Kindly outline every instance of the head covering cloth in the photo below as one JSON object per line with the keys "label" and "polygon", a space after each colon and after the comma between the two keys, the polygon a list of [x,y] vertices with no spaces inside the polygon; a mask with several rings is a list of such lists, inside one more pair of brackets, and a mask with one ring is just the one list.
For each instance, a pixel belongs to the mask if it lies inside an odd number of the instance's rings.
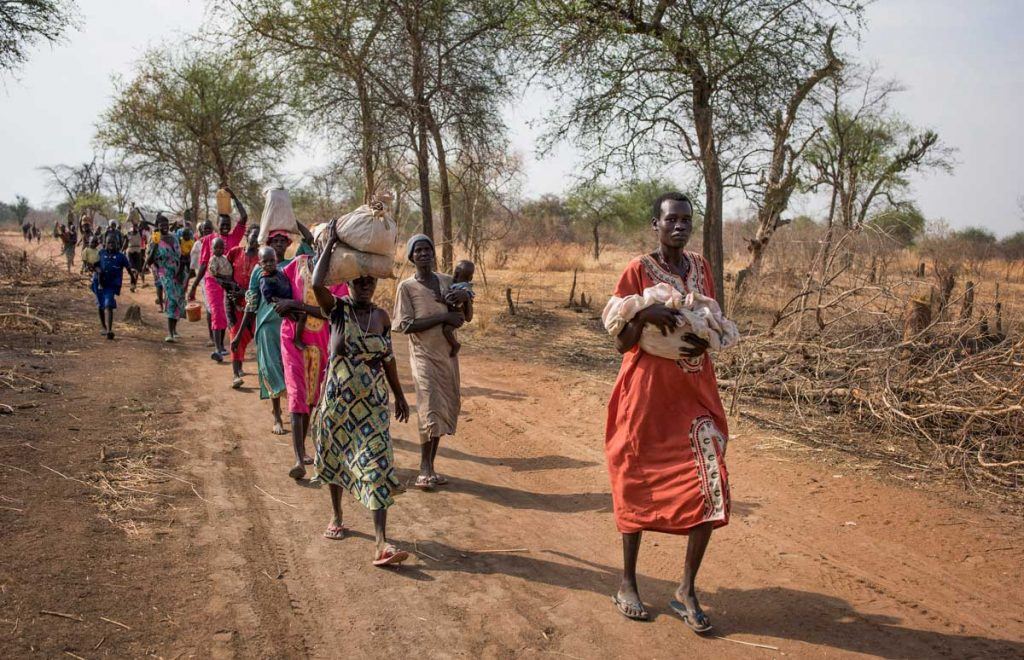
{"label": "head covering cloth", "polygon": [[435,249],[435,245],[433,240],[425,234],[416,234],[408,239],[406,251],[407,260],[411,262],[414,249],[416,244],[423,241],[429,243],[432,249]]}

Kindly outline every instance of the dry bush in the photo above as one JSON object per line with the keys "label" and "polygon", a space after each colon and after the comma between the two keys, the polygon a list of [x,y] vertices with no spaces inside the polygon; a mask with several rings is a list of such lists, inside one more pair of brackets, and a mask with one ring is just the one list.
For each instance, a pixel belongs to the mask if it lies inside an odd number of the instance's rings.
{"label": "dry bush", "polygon": [[[1024,340],[1019,317],[1011,317],[1005,306],[1006,291],[997,306],[993,284],[980,285],[975,317],[962,319],[957,314],[941,313],[930,283],[901,275],[906,265],[915,263],[913,255],[897,250],[880,254],[869,238],[851,236],[838,245],[823,282],[809,276],[803,286],[774,285],[775,311],[763,326],[747,335],[740,348],[718,361],[723,384],[732,388],[734,395],[779,400],[793,418],[789,430],[821,442],[868,454],[878,450],[870,445],[884,439],[907,438],[917,443],[917,455],[930,467],[956,468],[973,482],[983,481],[1019,495],[1024,472]],[[924,327],[905,327],[906,312],[916,298],[928,313]],[[956,282],[945,307],[958,310],[965,289]],[[754,298],[773,286],[770,277],[756,281]],[[946,269],[953,256],[932,252],[932,257]],[[898,267],[881,277],[878,265],[883,259]]]}

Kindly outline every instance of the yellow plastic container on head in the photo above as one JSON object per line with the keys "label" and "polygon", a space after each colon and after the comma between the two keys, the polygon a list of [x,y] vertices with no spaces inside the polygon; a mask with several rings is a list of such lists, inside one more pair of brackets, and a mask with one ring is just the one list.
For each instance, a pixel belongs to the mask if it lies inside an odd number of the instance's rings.
{"label": "yellow plastic container on head", "polygon": [[223,188],[222,188],[217,191],[216,196],[217,210],[219,215],[231,215],[232,198],[230,193]]}

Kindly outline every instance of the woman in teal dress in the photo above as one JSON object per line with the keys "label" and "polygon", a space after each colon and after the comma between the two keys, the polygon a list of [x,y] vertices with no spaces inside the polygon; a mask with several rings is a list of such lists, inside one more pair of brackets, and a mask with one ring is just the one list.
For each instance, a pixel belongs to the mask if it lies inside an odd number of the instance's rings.
{"label": "woman in teal dress", "polygon": [[393,448],[390,433],[389,387],[395,398],[395,417],[403,423],[409,419],[409,407],[401,387],[392,348],[390,332],[391,321],[387,312],[371,303],[378,280],[371,277],[358,278],[349,283],[350,297],[336,298],[325,285],[332,252],[338,242],[332,221],[327,233],[330,238],[312,274],[312,286],[318,303],[331,324],[330,357],[323,395],[314,413],[311,428],[316,447],[313,484],[329,484],[334,516],[323,536],[335,540],[343,538],[346,530],[342,522],[341,489],[345,489],[373,514],[376,543],[372,564],[379,566],[399,564],[409,555],[386,541],[387,512],[400,485],[395,474]]}
{"label": "woman in teal dress", "polygon": [[[285,435],[281,411],[281,398],[286,389],[280,343],[282,320],[273,303],[261,298],[259,283],[263,269],[256,267],[251,274],[246,295],[246,308],[239,328],[245,328],[254,322],[253,335],[257,349],[257,368],[261,400],[271,399],[274,419],[273,434]],[[266,244],[275,251],[280,269],[292,260],[286,259],[285,254],[292,241],[289,232],[279,230],[270,233]],[[305,254],[311,251],[304,240],[295,254]],[[299,224],[300,230],[305,237],[309,230]],[[231,350],[237,350],[238,342],[232,339]],[[240,332],[235,335],[236,339],[242,336]]]}
{"label": "woman in teal dress", "polygon": [[156,230],[160,238],[150,246],[143,270],[155,265],[158,282],[163,291],[165,304],[164,311],[167,318],[168,334],[165,338],[165,342],[176,342],[179,338],[176,328],[179,319],[183,317],[185,312],[185,297],[184,282],[186,275],[182,268],[180,246],[177,238],[169,229],[169,220],[162,214],[157,214],[156,219]]}

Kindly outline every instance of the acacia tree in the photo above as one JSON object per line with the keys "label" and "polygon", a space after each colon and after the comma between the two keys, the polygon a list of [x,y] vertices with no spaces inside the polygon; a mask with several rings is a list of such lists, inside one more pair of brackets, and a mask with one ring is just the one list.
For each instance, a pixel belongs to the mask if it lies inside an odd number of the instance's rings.
{"label": "acacia tree", "polygon": [[[384,174],[395,187],[403,186],[406,161],[414,162],[423,232],[434,235],[432,189],[436,183],[441,203],[441,256],[444,269],[451,266],[453,234],[451,176],[448,170],[453,146],[470,143],[474,148],[505,133],[498,108],[508,93],[500,58],[504,45],[496,36],[518,2],[431,0],[298,0],[286,4],[270,0],[230,0],[231,14],[242,29],[243,39],[255,37],[251,44],[288,71],[297,89],[306,117],[330,128],[363,171],[365,199],[380,187],[379,178]],[[437,178],[432,177],[431,160],[437,165]]]}
{"label": "acacia tree", "polygon": [[813,173],[807,189],[817,190],[823,187],[831,192],[825,239],[819,260],[820,280],[824,278],[835,235],[836,216],[843,230],[849,231],[861,228],[867,219],[882,208],[904,206],[911,173],[933,170],[951,172],[953,150],[943,144],[935,131],[917,129],[890,111],[889,102],[902,88],[892,80],[879,80],[874,69],[861,70],[851,69],[826,84],[828,93],[820,120],[822,130],[816,134],[804,155]]}
{"label": "acacia tree", "polygon": [[299,0],[287,4],[273,0],[229,0],[230,18],[237,24],[243,45],[262,53],[266,62],[280,68],[296,90],[298,105],[307,119],[326,129],[361,168],[363,179],[363,201],[368,201],[378,189],[378,178],[381,173],[381,154],[387,138],[380,133],[386,123],[381,115],[388,110],[370,75],[371,58],[378,54],[377,42],[390,15],[388,3],[370,0]]}
{"label": "acacia tree", "polygon": [[499,109],[510,93],[510,70],[502,56],[507,49],[504,31],[518,6],[518,1],[480,0],[457,2],[453,0],[388,0],[388,5],[399,19],[400,29],[383,42],[391,49],[382,59],[388,66],[374,68],[375,77],[393,107],[405,114],[402,124],[407,128],[415,158],[424,232],[433,235],[430,155],[436,163],[438,191],[441,202],[441,253],[443,270],[451,269],[453,257],[453,231],[450,153],[460,147],[474,150],[478,155],[503,152],[505,128]]}
{"label": "acacia tree", "polygon": [[55,43],[59,41],[66,30],[75,25],[74,3],[69,0],[0,0],[0,71],[13,69],[27,61],[29,49],[40,41]]}
{"label": "acacia tree", "polygon": [[821,67],[821,58],[833,21],[859,22],[863,4],[857,0],[671,0],[641,3],[635,0],[534,0],[531,29],[536,39],[534,51],[541,54],[540,67],[553,77],[568,103],[553,123],[550,135],[557,137],[567,131],[604,166],[635,167],[646,160],[659,163],[688,162],[700,168],[705,193],[703,251],[711,264],[718,292],[723,290],[722,210],[725,190],[758,169],[750,161],[750,153],[762,138],[756,118],[773,115],[776,109],[784,109],[810,73]]}
{"label": "acacia tree", "polygon": [[593,239],[593,259],[599,259],[601,251],[600,231],[602,227],[641,227],[650,221],[650,204],[652,199],[662,192],[672,187],[671,183],[658,179],[634,179],[620,186],[615,187],[592,180],[579,183],[571,189],[566,198],[566,204],[574,222],[588,227]]}
{"label": "acacia tree", "polygon": [[[748,249],[751,254],[749,264],[737,274],[735,291],[740,292],[747,277],[758,274],[765,250],[775,232],[789,220],[782,217],[799,182],[803,153],[809,142],[817,133],[817,129],[811,130],[806,117],[801,117],[801,107],[818,85],[841,70],[843,63],[833,50],[834,27],[829,30],[824,43],[821,63],[800,82],[782,108],[761,107],[769,113],[763,117],[765,131],[771,140],[770,158],[757,186],[757,228],[755,236],[748,240]],[[798,121],[801,121],[799,134],[794,141],[794,132],[798,127]]]}
{"label": "acacia tree", "polygon": [[108,197],[115,212],[119,218],[123,218],[137,188],[140,176],[138,168],[129,161],[122,153],[112,165],[106,167],[102,184],[104,193]]}
{"label": "acacia tree", "polygon": [[207,202],[210,180],[241,188],[258,179],[261,173],[270,172],[287,151],[291,121],[288,111],[285,85],[245,60],[214,52],[177,51],[163,49],[149,52],[143,59],[129,83],[115,78],[116,97],[113,105],[103,114],[97,138],[101,144],[128,154],[139,169],[151,180],[184,192],[193,218],[199,217],[200,205]]}
{"label": "acacia tree", "polygon": [[21,195],[16,195],[15,203],[12,207],[13,214],[17,222],[19,227],[23,226],[28,215],[31,209],[28,199]]}
{"label": "acacia tree", "polygon": [[62,204],[70,209],[79,197],[86,196],[98,196],[102,194],[106,172],[106,164],[99,156],[95,156],[89,161],[74,165],[61,164],[44,166],[38,168],[46,176],[48,188],[53,192],[64,197]]}

